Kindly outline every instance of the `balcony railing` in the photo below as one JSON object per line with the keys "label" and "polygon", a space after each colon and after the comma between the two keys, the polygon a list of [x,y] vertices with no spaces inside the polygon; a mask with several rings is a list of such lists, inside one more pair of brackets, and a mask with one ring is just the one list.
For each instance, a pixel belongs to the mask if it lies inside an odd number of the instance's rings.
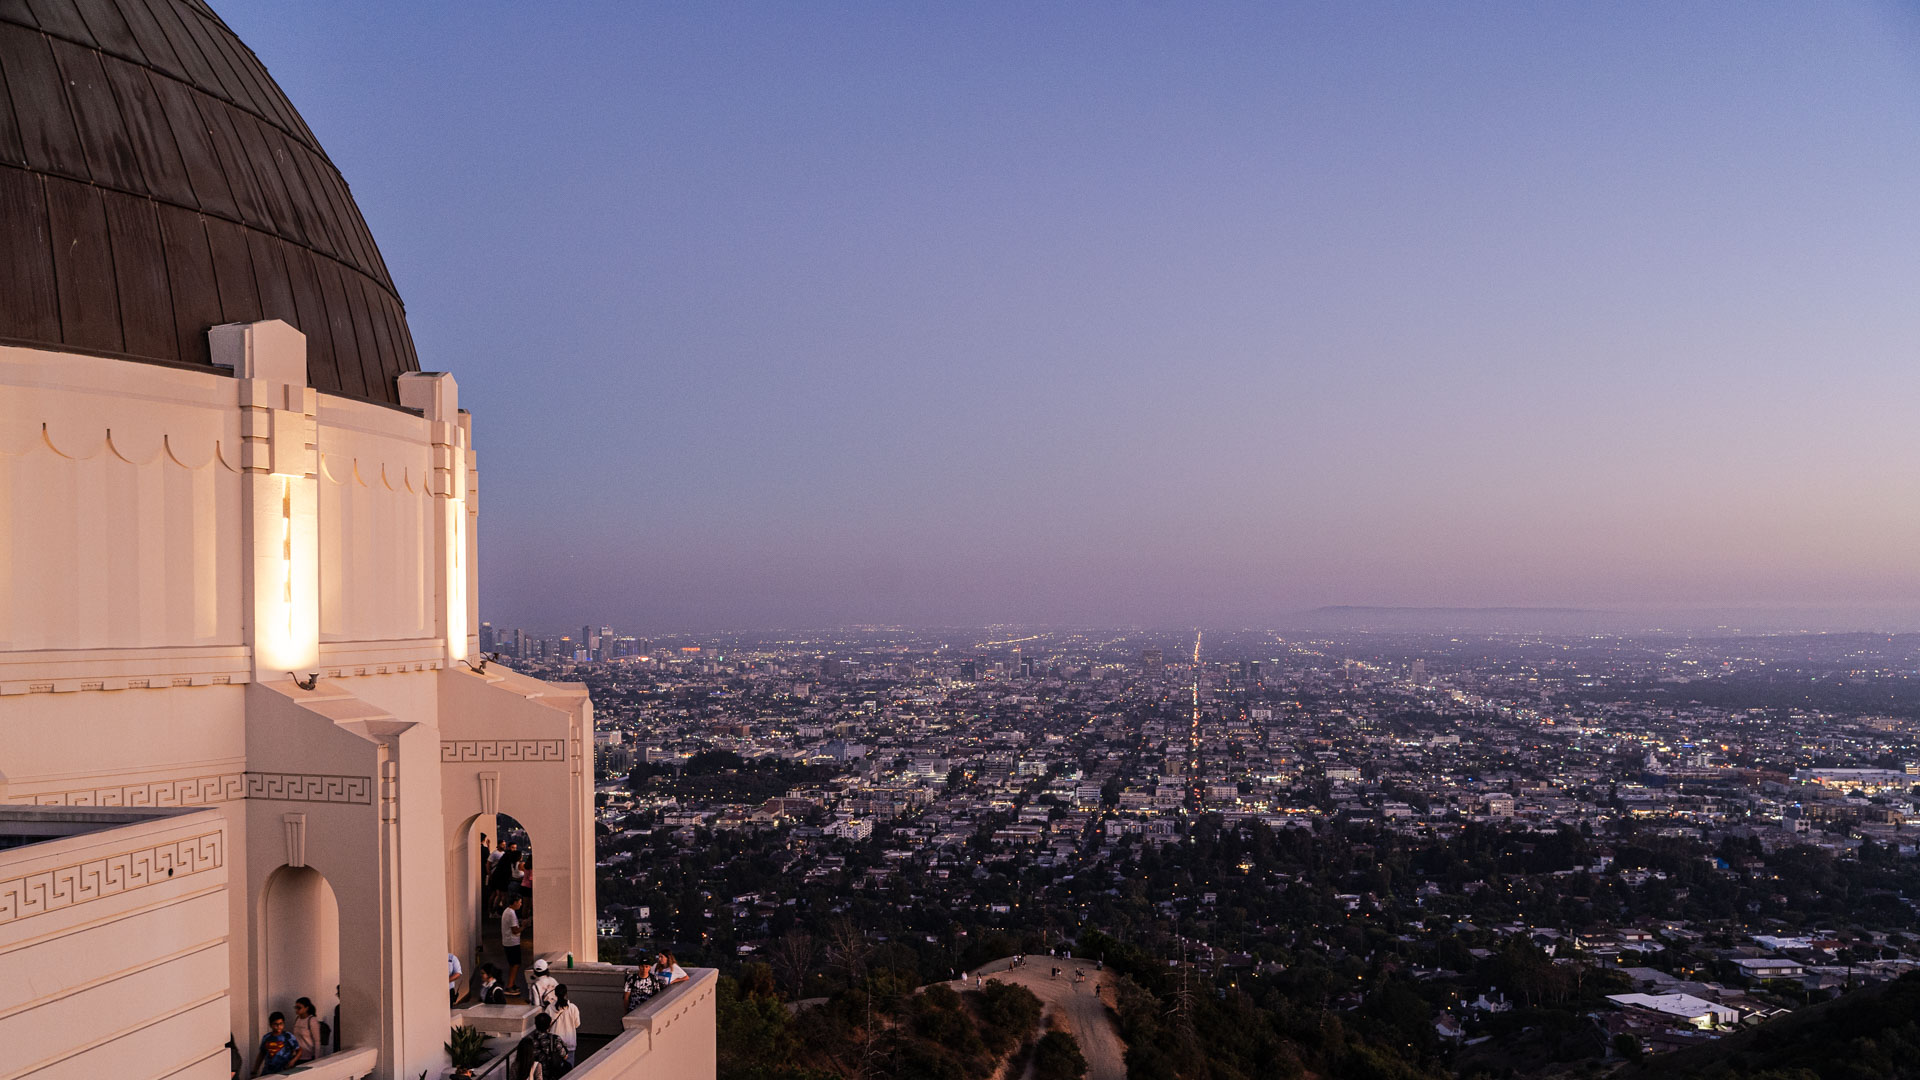
{"label": "balcony railing", "polygon": [[303,1080],[360,1080],[371,1075],[378,1067],[378,1051],[371,1047],[348,1048],[290,1070],[284,1075],[295,1076]]}
{"label": "balcony railing", "polygon": [[[596,964],[553,972],[568,985],[570,999],[582,1008],[582,1035],[613,1038],[581,1061],[568,1074],[569,1080],[635,1080],[667,1076],[708,1080],[715,1075],[716,993],[718,976],[713,969],[690,969],[688,979],[660,991],[630,1013],[621,1014],[625,977],[635,969],[627,966]],[[474,1073],[475,1080],[508,1080],[517,1075],[517,1039]]]}

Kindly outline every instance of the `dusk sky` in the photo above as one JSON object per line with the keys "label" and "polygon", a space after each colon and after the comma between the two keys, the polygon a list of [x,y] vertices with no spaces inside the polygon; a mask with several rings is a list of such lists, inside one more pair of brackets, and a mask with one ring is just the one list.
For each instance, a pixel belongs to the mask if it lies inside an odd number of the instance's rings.
{"label": "dusk sky", "polygon": [[1895,4],[945,4],[227,3],[219,10],[278,78],[351,184],[404,299],[424,367],[454,372],[475,418],[482,468],[482,616],[500,625],[557,630],[589,621],[642,632],[858,623],[1259,624],[1321,604],[1851,609],[1865,626],[1920,614],[1920,19]]}

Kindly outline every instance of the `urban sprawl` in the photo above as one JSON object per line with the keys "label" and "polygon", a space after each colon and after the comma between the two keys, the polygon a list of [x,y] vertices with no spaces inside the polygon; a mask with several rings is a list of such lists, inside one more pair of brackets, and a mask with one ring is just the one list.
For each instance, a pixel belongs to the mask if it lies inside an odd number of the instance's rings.
{"label": "urban sprawl", "polygon": [[482,626],[483,652],[545,678],[586,683],[595,702],[602,934],[613,951],[664,949],[734,972],[763,963],[786,999],[832,992],[835,943],[857,935],[864,956],[936,982],[1009,954],[1049,952],[1153,968],[1175,1008],[1200,986],[1219,999],[1257,984],[1385,1025],[1421,1060],[1502,1068],[1577,1057],[1619,1059],[1699,1044],[1920,966],[1915,790],[1920,781],[1920,640],[1882,635],[1554,636],[1475,633],[1064,632],[864,630],[802,635],[620,636],[606,626],[546,637]]}

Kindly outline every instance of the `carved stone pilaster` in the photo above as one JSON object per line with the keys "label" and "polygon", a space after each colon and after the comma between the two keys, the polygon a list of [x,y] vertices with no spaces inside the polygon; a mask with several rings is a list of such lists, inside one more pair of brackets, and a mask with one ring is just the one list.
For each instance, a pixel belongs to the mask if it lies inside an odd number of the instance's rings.
{"label": "carved stone pilaster", "polygon": [[306,866],[305,854],[306,834],[306,814],[301,812],[289,812],[282,815],[286,846],[286,865],[298,868]]}

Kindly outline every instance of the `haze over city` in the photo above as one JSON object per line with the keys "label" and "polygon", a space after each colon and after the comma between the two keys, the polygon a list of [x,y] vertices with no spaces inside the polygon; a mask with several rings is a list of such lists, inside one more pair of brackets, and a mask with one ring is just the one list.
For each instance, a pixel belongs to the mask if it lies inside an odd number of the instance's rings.
{"label": "haze over city", "polygon": [[1908,5],[426,3],[0,0],[0,1077],[353,1080],[1920,1080],[1920,454],[1913,372],[1920,327],[1920,10]]}
{"label": "haze over city", "polygon": [[940,8],[600,5],[500,7],[334,3],[225,9],[348,177],[404,299],[423,368],[454,371],[483,426],[485,615],[504,625],[561,626],[574,616],[684,628],[865,622],[1274,623],[1321,605],[1546,606],[1663,613],[1769,612],[1770,621],[1895,629],[1918,621],[1913,363],[1920,270],[1920,40],[1911,11],[1888,4],[1583,10],[1518,6]]}

